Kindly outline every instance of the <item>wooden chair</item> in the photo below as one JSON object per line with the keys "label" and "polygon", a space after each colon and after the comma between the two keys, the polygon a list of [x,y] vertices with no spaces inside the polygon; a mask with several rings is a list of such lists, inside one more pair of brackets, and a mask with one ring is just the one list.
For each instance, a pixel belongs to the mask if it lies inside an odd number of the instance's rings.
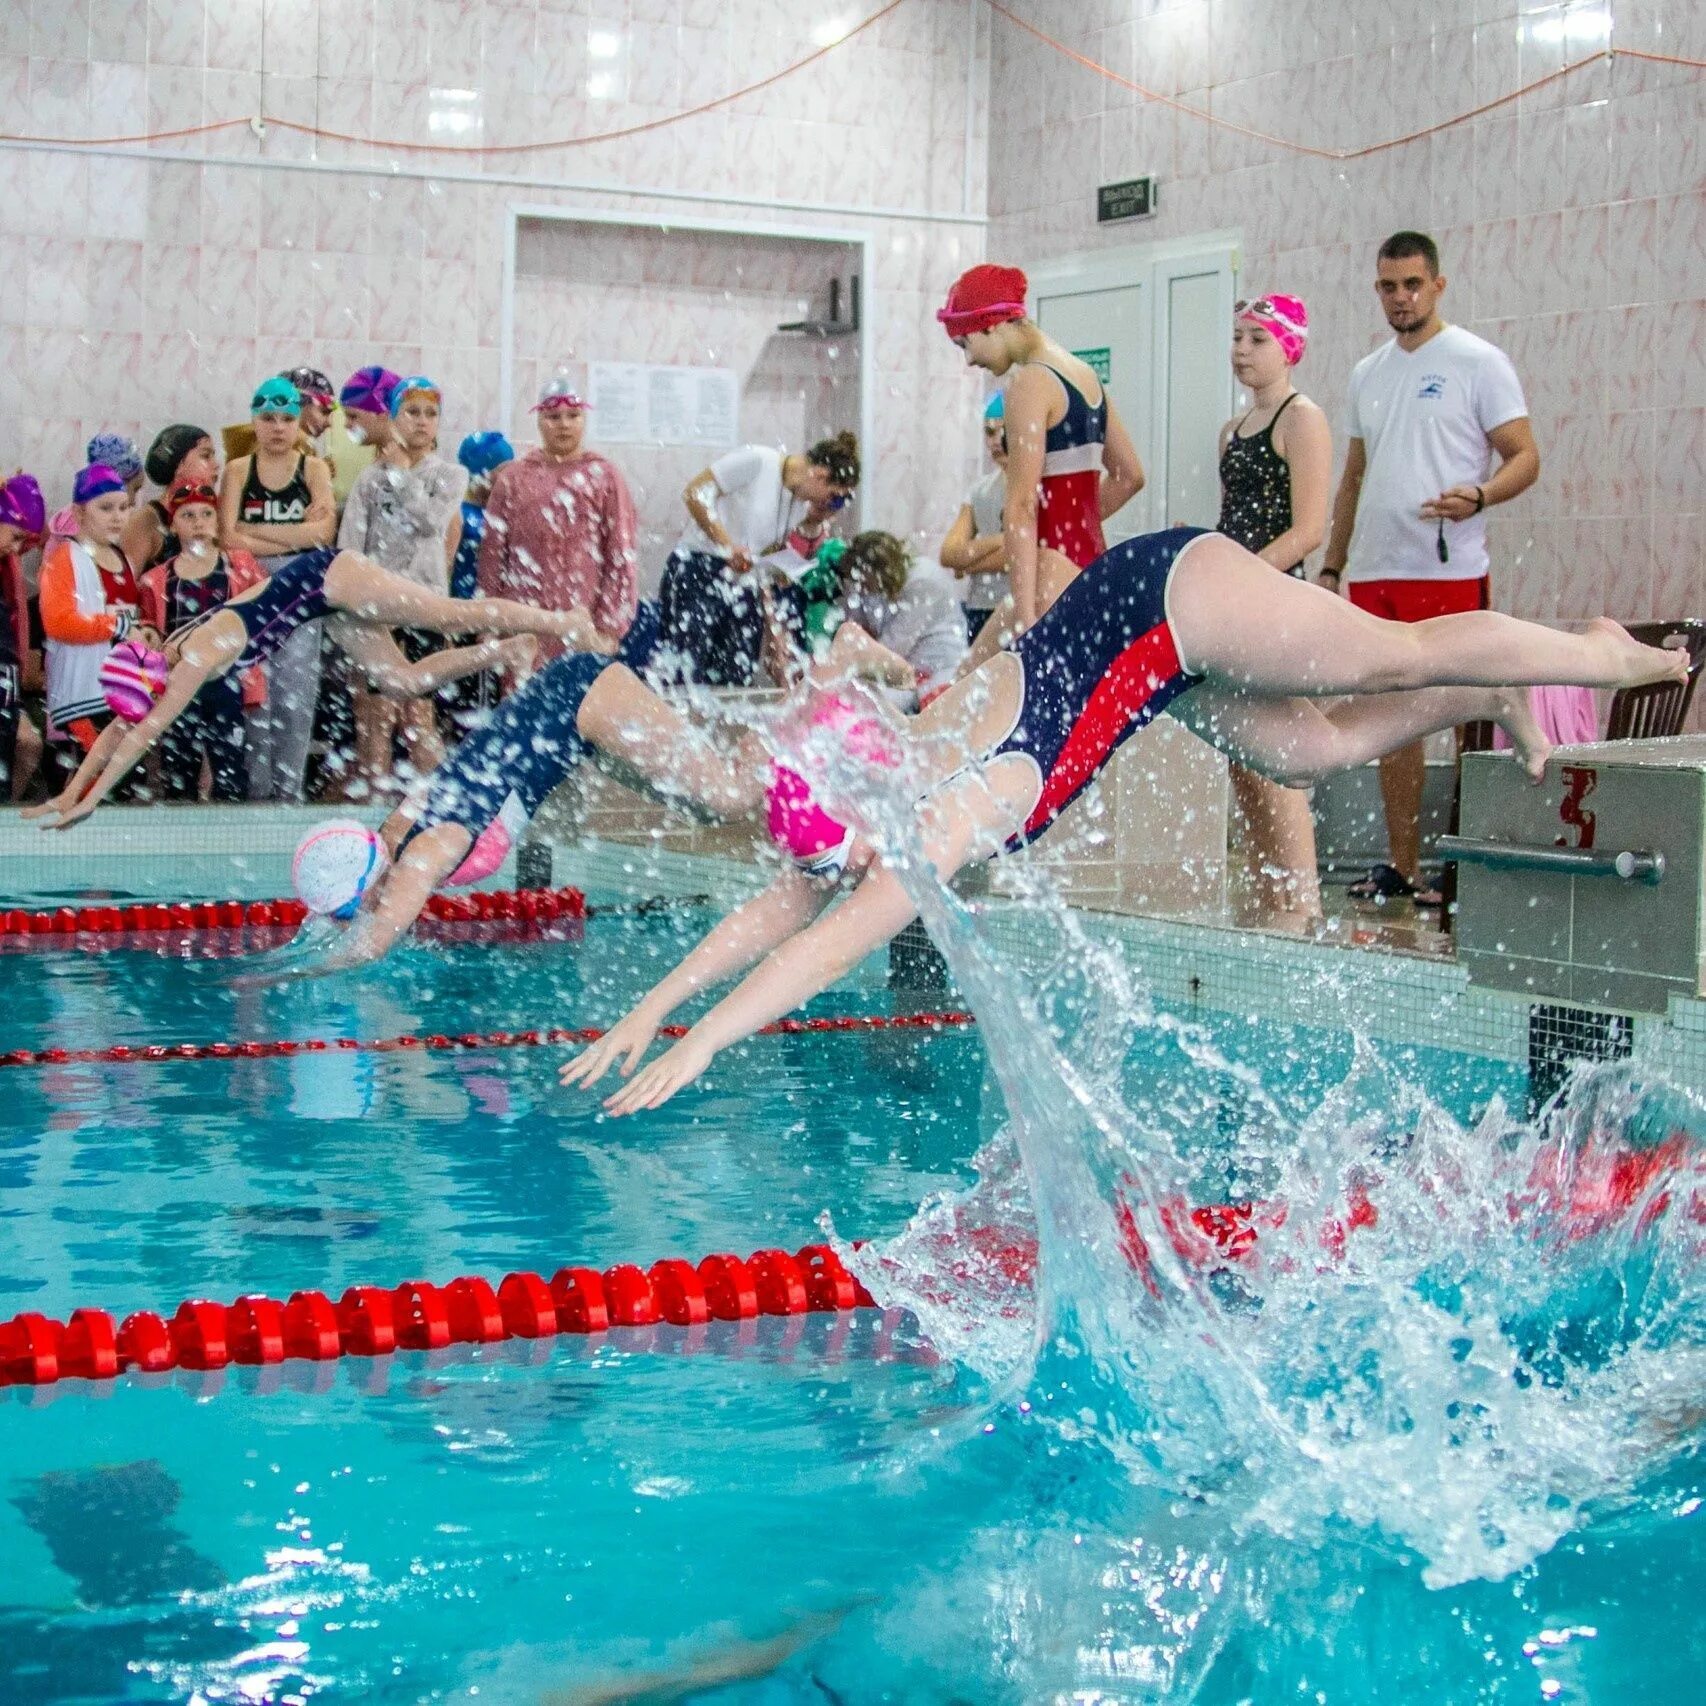
{"label": "wooden chair", "polygon": [[1685,683],[1667,682],[1620,690],[1610,704],[1606,740],[1614,741],[1672,737],[1682,733],[1702,667],[1706,660],[1706,620],[1675,620],[1630,624],[1629,633],[1646,644],[1688,650],[1689,672]]}

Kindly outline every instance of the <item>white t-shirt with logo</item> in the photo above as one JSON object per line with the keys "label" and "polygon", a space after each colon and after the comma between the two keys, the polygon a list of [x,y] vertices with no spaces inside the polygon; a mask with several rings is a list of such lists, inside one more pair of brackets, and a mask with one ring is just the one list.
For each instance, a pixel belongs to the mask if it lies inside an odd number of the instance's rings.
{"label": "white t-shirt with logo", "polygon": [[1487,575],[1486,512],[1443,526],[1449,561],[1438,560],[1439,521],[1422,517],[1419,507],[1455,485],[1484,485],[1496,460],[1487,435],[1501,425],[1529,414],[1521,385],[1511,360],[1497,347],[1460,327],[1449,325],[1414,351],[1405,351],[1394,338],[1357,363],[1350,378],[1344,421],[1346,435],[1363,440],[1367,461],[1344,580],[1471,580]]}
{"label": "white t-shirt with logo", "polygon": [[[709,465],[718,491],[713,511],[732,543],[759,557],[782,543],[805,516],[808,506],[788,493],[783,482],[784,452],[767,446],[749,445],[730,450]],[[696,522],[690,521],[678,544],[678,549],[717,556],[727,555],[723,547],[711,540]]]}
{"label": "white t-shirt with logo", "polygon": [[[996,466],[979,479],[969,491],[966,501],[972,512],[975,537],[983,537],[1002,534],[1005,497],[1005,475],[1002,468]],[[1007,573],[1001,570],[958,577],[961,602],[966,608],[976,610],[993,610],[1010,589]]]}

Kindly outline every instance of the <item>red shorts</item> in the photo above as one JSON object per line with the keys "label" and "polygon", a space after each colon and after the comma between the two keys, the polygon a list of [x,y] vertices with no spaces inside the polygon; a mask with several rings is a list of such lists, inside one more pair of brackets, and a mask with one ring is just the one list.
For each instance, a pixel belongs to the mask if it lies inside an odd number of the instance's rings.
{"label": "red shorts", "polygon": [[1469,579],[1435,580],[1390,579],[1349,582],[1344,591],[1354,607],[1383,619],[1407,623],[1490,608],[1490,576]]}

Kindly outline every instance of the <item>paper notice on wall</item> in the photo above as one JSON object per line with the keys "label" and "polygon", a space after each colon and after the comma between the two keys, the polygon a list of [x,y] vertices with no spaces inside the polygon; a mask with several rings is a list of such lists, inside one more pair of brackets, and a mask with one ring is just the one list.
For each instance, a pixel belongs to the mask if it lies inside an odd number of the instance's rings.
{"label": "paper notice on wall", "polygon": [[594,435],[603,442],[641,442],[647,439],[647,400],[645,379],[648,370],[644,366],[616,363],[591,363],[588,370],[589,400],[594,412]]}
{"label": "paper notice on wall", "polygon": [[643,443],[724,447],[737,443],[740,394],[736,374],[730,369],[687,366],[593,362],[588,369],[589,399],[595,412],[592,425],[598,440],[605,443]]}

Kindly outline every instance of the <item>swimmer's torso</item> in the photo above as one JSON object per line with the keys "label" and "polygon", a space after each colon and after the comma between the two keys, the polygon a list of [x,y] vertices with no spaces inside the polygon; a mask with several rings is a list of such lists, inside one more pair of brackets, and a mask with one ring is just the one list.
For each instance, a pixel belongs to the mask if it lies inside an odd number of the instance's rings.
{"label": "swimmer's torso", "polygon": [[1093,406],[1081,390],[1060,371],[1047,363],[1038,363],[1055,377],[1065,394],[1066,406],[1061,421],[1047,429],[1038,507],[1038,544],[1058,551],[1082,568],[1103,554],[1106,548],[1100,511],[1100,491],[1108,409],[1105,390]]}

